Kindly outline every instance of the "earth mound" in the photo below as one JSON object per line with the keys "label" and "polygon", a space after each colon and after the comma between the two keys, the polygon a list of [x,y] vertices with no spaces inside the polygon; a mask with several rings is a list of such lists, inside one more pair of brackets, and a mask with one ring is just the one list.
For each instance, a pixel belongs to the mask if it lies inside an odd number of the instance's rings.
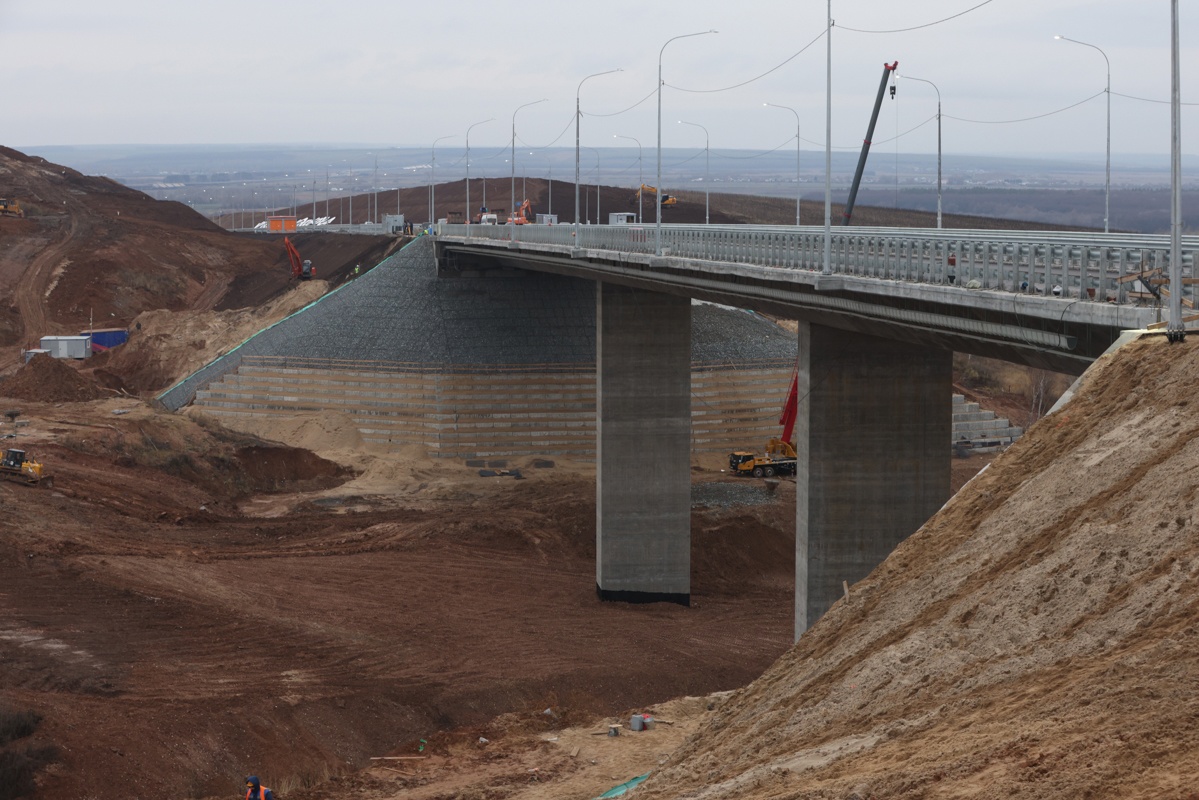
{"label": "earth mound", "polygon": [[1193,401],[1199,372],[1193,344],[1169,345],[1164,338],[1145,337],[1098,361],[1073,400],[1035,425],[864,580],[855,586],[762,677],[732,697],[708,725],[640,788],[638,797],[665,798],[942,798],[961,797],[1088,798],[1194,798],[1192,777],[1199,768],[1199,704],[1191,690],[1198,675],[1199,546],[1193,500],[1199,490],[1199,416]]}
{"label": "earth mound", "polygon": [[[161,201],[104,177],[95,177],[0,146],[0,196],[18,200],[27,217],[0,219],[0,346],[14,348],[0,352],[0,370],[18,367],[16,345],[32,346],[42,335],[76,334],[94,321],[113,327],[130,327],[140,314],[161,309],[190,312],[259,307],[288,292],[295,284],[280,237],[236,234],[223,229],[182,203]],[[374,266],[399,242],[390,236],[299,234],[293,238],[304,257],[313,260],[323,280],[336,284],[347,279],[355,265]]]}
{"label": "earth mound", "polygon": [[37,354],[14,375],[0,383],[0,394],[13,398],[42,402],[81,402],[99,399],[106,395],[100,388],[64,362],[44,354]]}

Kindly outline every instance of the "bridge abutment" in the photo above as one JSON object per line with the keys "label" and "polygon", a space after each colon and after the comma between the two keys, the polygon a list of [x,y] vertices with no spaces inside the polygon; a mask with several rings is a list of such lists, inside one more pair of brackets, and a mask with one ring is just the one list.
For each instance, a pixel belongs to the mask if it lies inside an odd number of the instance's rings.
{"label": "bridge abutment", "polygon": [[690,530],[691,302],[689,298],[597,282],[597,549],[596,572],[597,592],[602,599],[638,602],[667,601],[690,604]]}
{"label": "bridge abutment", "polygon": [[948,500],[950,492],[951,409],[946,400],[952,393],[952,353],[801,322],[799,332],[799,413],[795,429],[799,459],[797,494],[795,621],[796,639],[843,595],[842,581],[852,584],[865,577]]}

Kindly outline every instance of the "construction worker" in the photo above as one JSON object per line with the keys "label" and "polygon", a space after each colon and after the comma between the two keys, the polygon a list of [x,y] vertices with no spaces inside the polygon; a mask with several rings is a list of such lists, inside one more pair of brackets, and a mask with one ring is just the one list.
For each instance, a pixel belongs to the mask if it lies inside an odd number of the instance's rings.
{"label": "construction worker", "polygon": [[246,788],[247,786],[246,800],[274,800],[272,791],[268,788],[262,787],[258,776],[248,776],[246,779]]}
{"label": "construction worker", "polygon": [[360,264],[356,264],[355,268],[354,269],[354,276],[357,277],[360,273]]}

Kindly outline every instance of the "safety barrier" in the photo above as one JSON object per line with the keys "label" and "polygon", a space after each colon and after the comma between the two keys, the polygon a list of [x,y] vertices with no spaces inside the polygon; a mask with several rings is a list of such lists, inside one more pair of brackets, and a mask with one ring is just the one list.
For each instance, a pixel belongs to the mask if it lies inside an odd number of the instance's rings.
{"label": "safety barrier", "polygon": [[[1131,302],[1144,299],[1127,276],[1159,269],[1168,273],[1170,245],[1168,236],[1126,234],[848,227],[832,229],[830,271],[835,274],[933,284],[958,285],[1026,294],[1073,298],[1086,302]],[[661,256],[819,272],[824,270],[825,230],[815,226],[719,226],[661,225]],[[657,252],[657,228],[653,225],[478,225],[444,224],[437,226],[437,236],[473,240],[510,242],[513,247],[545,245],[592,251],[610,251],[654,256]],[[1184,277],[1191,279],[1199,237],[1183,238],[1182,263]],[[1184,285],[1184,297],[1192,298],[1192,286]]]}

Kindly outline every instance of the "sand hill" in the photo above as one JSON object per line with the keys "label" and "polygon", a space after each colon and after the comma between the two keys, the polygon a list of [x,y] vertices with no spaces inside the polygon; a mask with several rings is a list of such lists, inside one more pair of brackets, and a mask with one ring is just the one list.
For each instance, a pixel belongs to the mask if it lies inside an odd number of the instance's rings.
{"label": "sand hill", "polygon": [[1199,486],[1199,414],[1192,404],[1199,371],[1194,342],[1172,347],[1162,338],[1144,338],[1097,364],[1072,402],[1037,425],[841,601],[763,676],[736,695],[637,792],[638,798],[778,798],[1194,798],[1193,776],[1199,771],[1199,740],[1196,736],[1198,541],[1193,505]]}

